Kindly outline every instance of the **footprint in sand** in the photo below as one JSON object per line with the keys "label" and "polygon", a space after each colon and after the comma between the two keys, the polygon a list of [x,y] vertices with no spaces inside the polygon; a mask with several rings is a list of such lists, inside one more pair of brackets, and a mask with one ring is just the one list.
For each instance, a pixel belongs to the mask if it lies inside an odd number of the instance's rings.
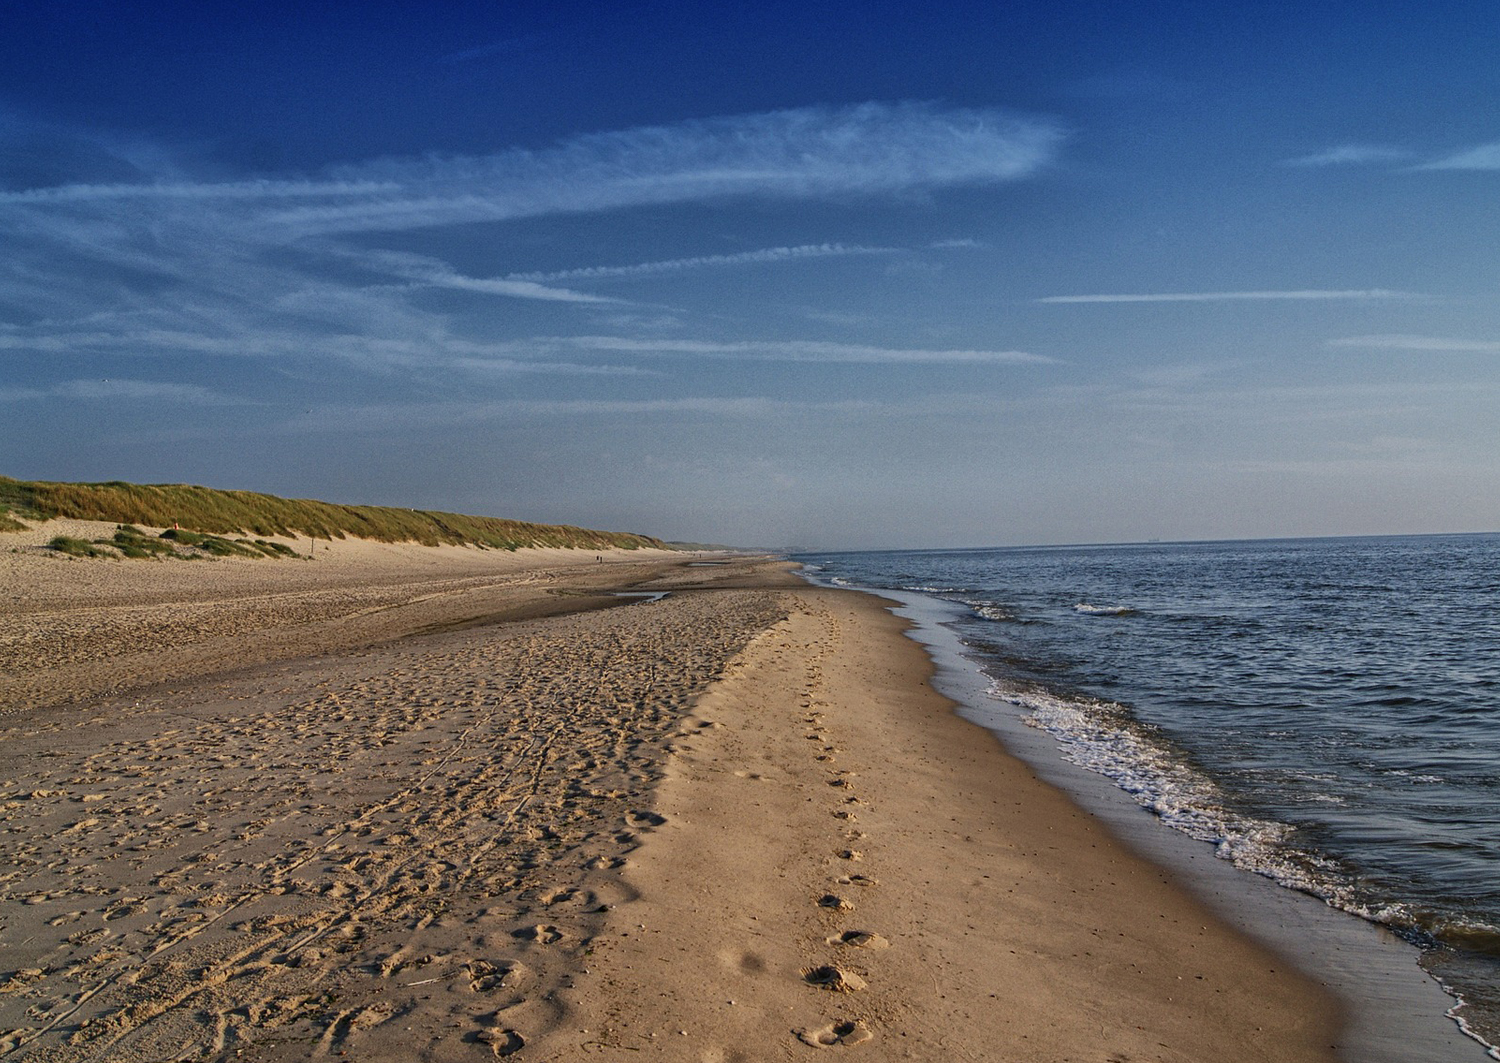
{"label": "footprint in sand", "polygon": [[505,988],[514,988],[526,979],[527,967],[516,961],[502,961],[496,963],[480,960],[472,960],[465,966],[470,978],[470,989],[475,992],[490,992]]}
{"label": "footprint in sand", "polygon": [[891,946],[890,941],[882,936],[871,932],[859,930],[850,930],[831,938],[827,939],[829,944],[875,949],[885,949]]}
{"label": "footprint in sand", "polygon": [[803,969],[802,976],[807,984],[834,992],[850,993],[867,989],[867,983],[857,974],[833,965],[824,965],[816,967]]}
{"label": "footprint in sand", "polygon": [[522,928],[513,932],[513,936],[519,939],[528,940],[545,945],[557,943],[566,936],[562,930],[552,925],[539,924],[532,927]]}
{"label": "footprint in sand", "polygon": [[839,876],[836,881],[842,885],[856,885],[866,887],[873,887],[879,884],[875,878],[859,874]]}
{"label": "footprint in sand", "polygon": [[819,907],[840,911],[850,911],[855,907],[850,901],[836,894],[829,893],[820,897],[817,903]]}
{"label": "footprint in sand", "polygon": [[487,1027],[476,1032],[473,1036],[474,1041],[489,1046],[496,1057],[509,1056],[521,1050],[526,1043],[524,1037],[515,1030],[498,1027]]}
{"label": "footprint in sand", "polygon": [[626,819],[630,826],[642,829],[648,829],[663,825],[666,821],[665,817],[653,812],[636,810],[628,813]]}
{"label": "footprint in sand", "polygon": [[796,1030],[796,1036],[804,1043],[818,1048],[855,1046],[872,1040],[874,1035],[860,1020],[838,1022],[813,1030]]}

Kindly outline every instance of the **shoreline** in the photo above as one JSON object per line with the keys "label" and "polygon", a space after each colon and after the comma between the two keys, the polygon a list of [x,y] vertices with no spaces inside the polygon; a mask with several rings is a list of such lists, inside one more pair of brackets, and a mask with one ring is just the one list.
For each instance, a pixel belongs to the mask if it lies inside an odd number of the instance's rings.
{"label": "shoreline", "polygon": [[635,897],[616,934],[601,936],[589,968],[604,990],[587,1015],[588,1040],[561,1037],[542,1046],[565,1059],[585,1050],[605,1060],[644,1051],[663,1060],[799,1058],[811,1048],[858,1049],[862,1058],[1105,1059],[1333,1060],[1339,1010],[1321,987],[1208,912],[1164,872],[1120,844],[1060,790],[1042,781],[930,685],[934,662],[875,594],[802,585],[788,619],[755,640],[696,706],[658,794],[659,823],[622,874]]}
{"label": "shoreline", "polygon": [[[1330,1060],[1338,1011],[1318,986],[1208,912],[932,690],[933,659],[874,594],[814,588],[776,562],[700,565],[682,556],[512,570],[430,590],[456,573],[361,561],[325,613],[254,614],[271,627],[178,643],[183,672],[159,682],[152,649],[63,665],[93,692],[1,718],[5,925],[0,930],[0,1044],[23,1060],[304,1059],[346,1053],[373,1060],[619,1055],[640,1047],[665,1060],[796,1058],[831,1046],[873,1059],[952,1054],[956,1058]],[[619,590],[671,592],[661,600],[612,598]],[[133,606],[159,616],[182,600]]]}
{"label": "shoreline", "polygon": [[1456,1002],[1418,963],[1419,950],[1384,927],[1217,858],[1211,846],[1168,827],[1106,777],[1064,760],[1050,736],[1027,725],[988,694],[991,681],[945,622],[956,606],[917,592],[861,590],[891,601],[894,614],[910,622],[910,636],[922,644],[935,661],[937,687],[956,703],[959,716],[996,735],[1008,753],[1030,766],[1042,780],[1066,793],[1126,846],[1175,875],[1182,887],[1234,928],[1286,957],[1336,996],[1349,1017],[1339,1042],[1340,1057],[1352,1063],[1475,1063],[1491,1057],[1483,1041],[1467,1033],[1448,1011]]}

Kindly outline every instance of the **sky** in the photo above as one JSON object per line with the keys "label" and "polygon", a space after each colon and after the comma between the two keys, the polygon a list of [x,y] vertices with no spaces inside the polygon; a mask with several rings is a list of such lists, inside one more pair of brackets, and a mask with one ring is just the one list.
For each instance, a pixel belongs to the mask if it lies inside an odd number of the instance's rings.
{"label": "sky", "polygon": [[1500,530],[1500,10],[1491,0],[1363,3],[1039,2],[822,3],[320,2],[242,4],[0,1],[0,473],[22,479],[191,483],[339,502],[417,507],[645,533],[675,540],[823,550]]}

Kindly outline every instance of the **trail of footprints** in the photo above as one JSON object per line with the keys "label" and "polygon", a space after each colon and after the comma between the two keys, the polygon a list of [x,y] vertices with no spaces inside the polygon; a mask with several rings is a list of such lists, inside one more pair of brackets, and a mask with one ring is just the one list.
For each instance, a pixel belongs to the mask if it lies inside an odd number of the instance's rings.
{"label": "trail of footprints", "polygon": [[[855,773],[838,767],[839,748],[824,723],[825,689],[822,661],[837,653],[839,637],[836,625],[828,617],[819,650],[810,656],[801,704],[806,740],[813,744],[813,760],[823,767],[829,792],[830,818],[838,834],[832,849],[835,872],[826,891],[814,901],[827,935],[825,941],[833,958],[828,962],[807,967],[801,972],[805,984],[816,989],[841,994],[855,994],[868,988],[872,974],[869,957],[854,958],[848,949],[877,950],[891,947],[889,940],[869,930],[848,928],[853,913],[858,912],[859,891],[879,886],[878,880],[851,867],[864,861],[864,852],[855,847],[867,837],[856,825],[861,801],[856,792]],[[863,1010],[851,1000],[838,1016],[823,1025],[794,1030],[799,1041],[816,1048],[852,1047],[871,1041],[875,1035]]]}
{"label": "trail of footprints", "polygon": [[733,653],[782,614],[773,594],[741,593],[669,600],[660,626],[637,625],[615,610],[543,620],[485,640],[457,638],[420,653],[376,652],[354,674],[320,682],[280,670],[278,691],[226,684],[216,703],[119,705],[97,739],[62,753],[65,727],[12,728],[0,740],[11,745],[0,801],[0,1056],[29,1061],[232,1057],[253,1044],[305,1045],[313,1057],[337,1055],[371,1029],[418,1052],[455,1035],[482,1053],[505,1057],[524,1047],[526,1023],[554,1022],[563,1007],[555,988],[580,959],[610,906],[630,899],[617,873],[636,837],[662,820],[631,805],[657,778],[667,732]]}

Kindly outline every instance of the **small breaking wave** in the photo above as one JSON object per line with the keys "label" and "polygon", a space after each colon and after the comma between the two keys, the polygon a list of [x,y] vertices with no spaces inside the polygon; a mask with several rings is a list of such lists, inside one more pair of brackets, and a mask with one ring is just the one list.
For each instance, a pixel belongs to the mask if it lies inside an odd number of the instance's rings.
{"label": "small breaking wave", "polygon": [[1106,606],[1099,606],[1084,602],[1079,602],[1073,607],[1076,612],[1087,615],[1108,616],[1119,616],[1134,615],[1137,611],[1129,606],[1120,605]]}
{"label": "small breaking wave", "polygon": [[1500,1061],[1500,1026],[1494,1023],[1500,999],[1486,988],[1496,983],[1496,964],[1500,962],[1500,927],[1480,919],[1458,919],[1405,902],[1371,903],[1339,864],[1298,845],[1294,826],[1236,811],[1219,787],[1122,705],[1105,700],[992,681],[989,696],[1024,710],[1020,721],[1057,739],[1063,759],[1107,778],[1170,827],[1213,846],[1217,857],[1359,917],[1384,926],[1421,949],[1420,965],[1456,1002],[1446,1013],[1464,1033],[1484,1047],[1491,1058]]}
{"label": "small breaking wave", "polygon": [[986,603],[975,603],[969,602],[970,607],[976,615],[984,619],[996,622],[1016,622],[1020,619],[1013,613],[997,605]]}
{"label": "small breaking wave", "polygon": [[1058,741],[1065,760],[1108,778],[1168,826],[1213,845],[1219,859],[1352,911],[1353,899],[1336,864],[1296,847],[1291,841],[1295,827],[1234,811],[1218,787],[1129,714],[1124,706],[1098,699],[1065,696],[1039,689],[1020,689],[995,681],[989,696],[1024,709],[1023,724],[1045,731]]}

